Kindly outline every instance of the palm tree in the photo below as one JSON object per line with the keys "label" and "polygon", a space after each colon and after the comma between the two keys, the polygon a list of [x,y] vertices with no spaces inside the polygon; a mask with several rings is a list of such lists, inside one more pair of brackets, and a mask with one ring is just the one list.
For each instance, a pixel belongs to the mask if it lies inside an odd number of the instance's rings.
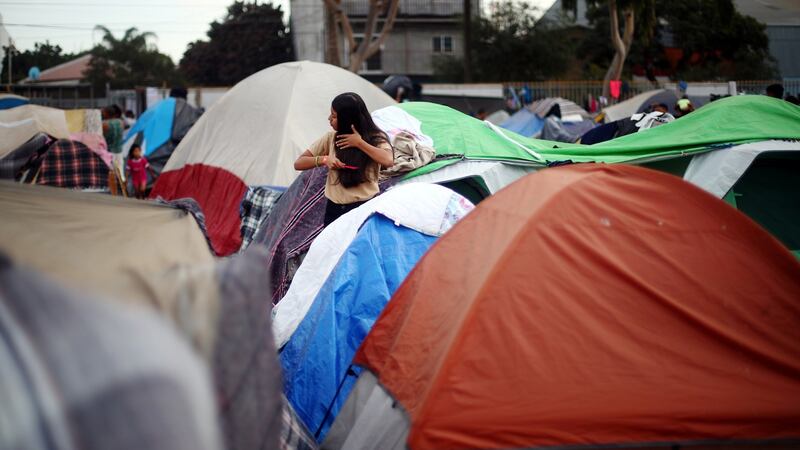
{"label": "palm tree", "polygon": [[175,79],[175,69],[174,64],[169,57],[158,52],[153,40],[157,36],[151,32],[141,32],[135,27],[127,29],[119,40],[106,26],[98,25],[94,29],[103,33],[101,41],[92,51],[92,59],[86,74],[87,79],[102,86],[109,82],[121,87],[129,88],[139,84],[165,84]]}

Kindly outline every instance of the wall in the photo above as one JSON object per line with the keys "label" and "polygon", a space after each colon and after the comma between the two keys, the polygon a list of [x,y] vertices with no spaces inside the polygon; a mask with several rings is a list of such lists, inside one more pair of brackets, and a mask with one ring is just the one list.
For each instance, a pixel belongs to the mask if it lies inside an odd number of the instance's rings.
{"label": "wall", "polygon": [[453,43],[453,52],[446,55],[458,57],[463,56],[463,42],[460,24],[454,23],[429,23],[421,22],[411,23],[405,23],[397,24],[385,42],[382,57],[382,73],[387,74],[402,74],[419,76],[420,75],[429,76],[433,75],[433,58],[439,55],[433,53],[433,40],[434,36],[448,35],[452,37]]}
{"label": "wall", "polygon": [[778,26],[773,25],[767,26],[766,31],[770,41],[769,46],[771,55],[777,60],[781,77],[786,78],[793,78],[800,77],[800,26]]}
{"label": "wall", "polygon": [[306,60],[318,62],[324,62],[324,51],[325,47],[324,36],[324,10],[322,0],[291,0],[290,4],[291,12],[291,30],[293,38],[297,60]]}

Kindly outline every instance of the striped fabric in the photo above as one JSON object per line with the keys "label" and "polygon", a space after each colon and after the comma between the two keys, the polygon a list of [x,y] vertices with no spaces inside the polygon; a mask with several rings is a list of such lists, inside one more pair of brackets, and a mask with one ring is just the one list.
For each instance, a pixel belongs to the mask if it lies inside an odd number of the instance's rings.
{"label": "striped fabric", "polygon": [[[327,169],[322,167],[303,172],[281,197],[254,238],[254,243],[265,246],[270,253],[268,263],[272,284],[272,302],[277,303],[286,293],[294,275],[314,239],[322,231],[326,200],[324,193]],[[395,177],[380,181],[379,186],[382,193],[397,182],[399,177]]]}

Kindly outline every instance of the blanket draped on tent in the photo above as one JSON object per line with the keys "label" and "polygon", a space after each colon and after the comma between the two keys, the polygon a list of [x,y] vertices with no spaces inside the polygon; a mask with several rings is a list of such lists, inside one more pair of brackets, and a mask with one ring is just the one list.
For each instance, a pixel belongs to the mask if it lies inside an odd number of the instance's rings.
{"label": "blanket draped on tent", "polygon": [[249,187],[240,207],[242,244],[240,252],[247,248],[252,241],[256,233],[269,215],[281,196],[282,192],[266,187]]}
{"label": "blanket draped on tent", "polygon": [[[270,254],[268,262],[270,276],[272,281],[272,302],[276,303],[286,294],[294,274],[314,239],[322,231],[326,200],[324,190],[327,173],[327,168],[316,168],[302,173],[281,197],[254,238],[253,242],[266,247]],[[399,180],[395,177],[381,181],[379,185],[382,193]]]}
{"label": "blanket draped on tent", "polygon": [[109,168],[99,156],[82,143],[65,139],[61,139],[52,144],[46,152],[41,164],[37,184],[69,188],[96,189],[108,188]]}

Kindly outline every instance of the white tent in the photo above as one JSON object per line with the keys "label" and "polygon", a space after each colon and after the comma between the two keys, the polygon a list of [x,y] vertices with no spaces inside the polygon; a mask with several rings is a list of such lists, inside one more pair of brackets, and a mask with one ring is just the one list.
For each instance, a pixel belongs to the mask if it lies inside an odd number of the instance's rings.
{"label": "white tent", "polygon": [[0,159],[26,142],[38,132],[42,132],[56,138],[69,138],[69,131],[65,113],[63,110],[35,105],[25,105],[10,109],[0,111]]}
{"label": "white tent", "polygon": [[607,107],[603,109],[605,123],[609,123],[618,120],[628,118],[639,112],[644,112],[645,108],[652,103],[665,103],[668,107],[670,113],[675,114],[673,106],[678,98],[674,91],[663,89],[658,89],[645,92],[637,95],[629,99]]}
{"label": "white tent", "polygon": [[193,127],[177,148],[164,168],[165,172],[179,169],[188,164],[200,164],[222,168],[235,175],[248,185],[288,186],[299,173],[292,168],[294,159],[330,128],[327,120],[332,99],[343,92],[356,92],[362,97],[370,111],[394,104],[393,100],[380,89],[359,76],[333,65],[305,61],[280,64],[263,70],[238,83],[208,110]]}

